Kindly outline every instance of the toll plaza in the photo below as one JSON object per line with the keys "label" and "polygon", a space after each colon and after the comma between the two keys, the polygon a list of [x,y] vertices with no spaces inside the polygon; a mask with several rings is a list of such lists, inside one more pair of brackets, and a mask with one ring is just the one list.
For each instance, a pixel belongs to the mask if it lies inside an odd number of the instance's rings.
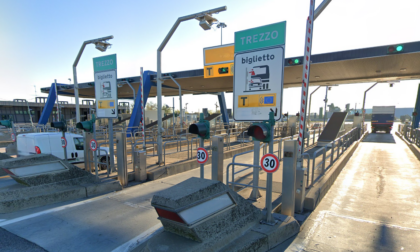
{"label": "toll plaza", "polygon": [[[364,113],[349,118],[347,112],[333,112],[328,122],[316,127],[306,118],[308,86],[328,86],[369,82],[393,84],[399,81],[420,78],[420,41],[314,55],[285,58],[285,22],[281,22],[235,33],[235,44],[203,48],[203,69],[164,73],[140,69],[140,76],[117,77],[117,54],[93,58],[95,72],[94,81],[72,85],[56,83],[41,90],[49,95],[37,126],[33,130],[40,134],[60,132],[64,158],[47,155],[14,158],[6,155],[1,162],[0,188],[0,227],[50,251],[66,250],[113,251],[158,251],[164,248],[168,251],[267,251],[277,249],[295,251],[303,248],[315,248],[319,242],[326,248],[337,248],[337,243],[353,246],[347,238],[360,239],[357,226],[366,227],[363,233],[378,240],[373,244],[365,240],[355,245],[355,250],[374,249],[397,248],[409,239],[409,249],[416,248],[419,223],[415,221],[414,192],[419,191],[417,172],[420,142],[417,114],[413,114],[415,124],[397,124],[392,134],[371,133]],[[144,108],[149,97],[175,96],[182,103],[182,95],[214,94],[218,96],[221,114],[207,115],[205,111],[194,117],[183,113],[162,115],[162,106],[158,103],[157,121],[147,122]],[[56,95],[95,99],[86,118],[71,125],[62,117],[48,125],[47,120],[58,99]],[[303,86],[301,112],[294,116],[284,114],[282,101],[283,89]],[[72,154],[67,151],[66,133],[82,134],[84,162],[73,165],[68,162]],[[126,98],[136,100],[131,114],[122,119],[117,100]],[[16,138],[16,130],[11,121],[1,121],[3,133]],[[233,121],[229,116],[225,98],[227,91],[234,94]],[[396,204],[407,210],[391,221],[389,213]],[[198,18],[203,29],[214,21],[210,14]],[[106,40],[93,42],[100,50],[106,50]],[[158,51],[158,57],[174,31],[170,31]],[[190,14],[177,20],[175,27],[181,22],[198,17]],[[338,225],[345,227],[344,231],[334,231]],[[312,7],[308,25],[314,19]],[[407,190],[400,190],[400,183],[407,185]],[[74,236],[66,235],[69,230],[74,230]],[[9,149],[17,148],[14,140]],[[256,40],[254,34],[265,34]],[[397,160],[403,158],[404,168]]]}

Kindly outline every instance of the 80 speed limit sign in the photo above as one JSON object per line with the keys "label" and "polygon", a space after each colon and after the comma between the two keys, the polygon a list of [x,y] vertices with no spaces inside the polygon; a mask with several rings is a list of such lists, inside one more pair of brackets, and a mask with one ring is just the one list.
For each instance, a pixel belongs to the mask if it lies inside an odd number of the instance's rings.
{"label": "80 speed limit sign", "polygon": [[197,162],[201,164],[203,164],[207,162],[208,158],[208,153],[206,149],[200,147],[200,148],[197,149]]}
{"label": "80 speed limit sign", "polygon": [[279,161],[277,157],[277,156],[274,155],[269,153],[269,154],[264,155],[261,159],[260,166],[261,164],[262,169],[268,173],[272,173],[276,171],[279,167]]}

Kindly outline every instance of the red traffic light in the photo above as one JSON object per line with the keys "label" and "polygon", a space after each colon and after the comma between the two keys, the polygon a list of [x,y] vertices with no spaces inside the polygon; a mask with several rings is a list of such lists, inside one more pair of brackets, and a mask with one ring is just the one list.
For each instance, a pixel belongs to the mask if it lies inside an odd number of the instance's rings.
{"label": "red traffic light", "polygon": [[248,135],[253,137],[255,140],[265,142],[269,142],[270,140],[271,128],[269,124],[265,123],[255,123],[248,128]]}

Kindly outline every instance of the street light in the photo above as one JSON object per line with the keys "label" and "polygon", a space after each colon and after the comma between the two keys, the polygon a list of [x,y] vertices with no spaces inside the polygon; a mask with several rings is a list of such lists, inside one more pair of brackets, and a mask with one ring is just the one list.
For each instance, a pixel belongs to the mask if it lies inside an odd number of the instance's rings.
{"label": "street light", "polygon": [[367,92],[379,83],[390,83],[390,87],[393,87],[394,82],[395,83],[399,83],[399,81],[387,81],[383,82],[377,82],[367,89],[364,93],[363,103],[362,110],[362,127],[364,127],[365,119],[365,108],[366,94]]}
{"label": "street light", "polygon": [[162,126],[162,82],[163,82],[161,70],[161,54],[166,45],[170,39],[181,22],[193,19],[199,20],[199,25],[205,30],[210,30],[211,26],[217,19],[213,18],[212,14],[221,12],[226,10],[228,8],[225,6],[217,8],[197,13],[181,17],[178,18],[174,24],[171,29],[162,42],[157,51],[157,88],[158,124],[157,140],[158,144],[158,164],[160,165],[162,162],[162,134],[161,130]]}
{"label": "street light", "polygon": [[111,44],[105,41],[107,40],[115,38],[111,35],[106,37],[90,40],[83,42],[78,54],[73,65],[73,74],[75,94],[76,112],[76,121],[80,123],[80,119],[79,98],[79,94],[77,78],[77,73],[76,68],[86,45],[91,44],[95,44],[96,49],[97,49],[102,52],[105,52],[107,48],[111,46]]}
{"label": "street light", "polygon": [[217,28],[221,28],[221,46],[222,44],[222,32],[223,28],[226,28],[228,26],[223,22],[221,22],[217,24]]}

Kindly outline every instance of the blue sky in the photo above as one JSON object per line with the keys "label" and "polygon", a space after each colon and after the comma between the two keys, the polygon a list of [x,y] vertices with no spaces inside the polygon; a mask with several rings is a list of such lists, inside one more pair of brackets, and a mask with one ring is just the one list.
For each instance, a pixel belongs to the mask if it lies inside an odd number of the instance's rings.
{"label": "blue sky", "polygon": [[[39,97],[41,87],[49,86],[56,78],[59,83],[69,83],[68,78],[72,78],[72,65],[83,41],[114,34],[113,46],[106,54],[117,53],[118,63],[118,77],[138,76],[141,65],[146,70],[156,70],[156,50],[176,19],[181,16],[226,5],[228,10],[215,16],[229,26],[223,30],[223,43],[234,43],[234,32],[286,20],[287,24],[286,47],[286,57],[303,55],[305,21],[308,14],[309,0],[241,1],[91,1],[1,0],[0,13],[0,45],[2,58],[0,68],[0,82],[2,86],[0,100],[11,100],[15,98],[23,98],[33,101],[35,96],[35,86]],[[418,30],[418,10],[420,10],[420,1],[408,0],[333,0],[329,6],[315,22],[313,42],[313,54],[353,49],[405,42],[420,41],[420,34]],[[202,48],[220,44],[220,30],[203,31],[194,20],[181,24],[163,52],[161,69],[165,72],[203,68]],[[367,108],[376,105],[395,105],[399,107],[414,107],[419,80],[400,82],[390,89],[386,84],[377,86],[368,93]],[[329,93],[329,101],[341,107],[348,103],[362,105],[363,93],[371,84],[356,84],[335,86]],[[92,57],[104,56],[91,45],[86,48],[78,66],[78,82],[93,81]],[[196,111],[204,107],[213,109],[218,97],[212,96],[187,96],[183,98],[184,104],[188,102],[188,111]],[[283,100],[284,112],[296,113],[299,108],[300,88],[285,89]],[[323,88],[313,95],[312,111],[323,105],[325,89]],[[232,107],[232,94],[227,94],[228,109]],[[172,98],[164,98],[164,103],[172,104]]]}

